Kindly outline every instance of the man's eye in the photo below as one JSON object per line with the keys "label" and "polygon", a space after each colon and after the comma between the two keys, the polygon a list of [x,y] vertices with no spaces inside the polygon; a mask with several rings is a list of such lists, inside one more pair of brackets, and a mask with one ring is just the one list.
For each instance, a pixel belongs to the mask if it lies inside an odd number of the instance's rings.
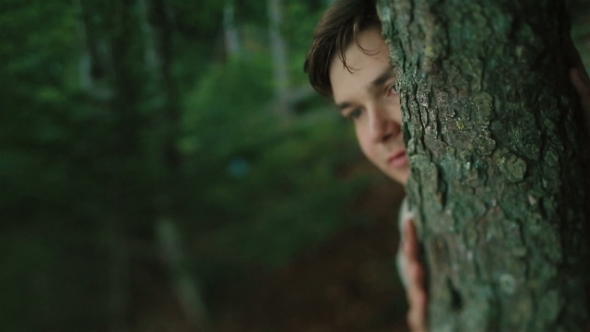
{"label": "man's eye", "polygon": [[350,112],[347,117],[348,119],[352,120],[356,119],[360,117],[362,113],[360,109],[357,109]]}
{"label": "man's eye", "polygon": [[394,83],[389,89],[389,95],[397,95],[399,94],[396,88],[396,86]]}

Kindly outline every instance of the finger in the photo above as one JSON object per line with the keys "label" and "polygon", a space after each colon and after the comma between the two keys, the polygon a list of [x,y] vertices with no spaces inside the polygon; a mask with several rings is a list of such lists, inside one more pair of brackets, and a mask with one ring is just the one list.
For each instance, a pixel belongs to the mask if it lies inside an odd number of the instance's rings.
{"label": "finger", "polygon": [[424,269],[421,264],[417,263],[408,265],[408,274],[406,277],[408,281],[408,285],[407,296],[409,305],[412,307],[420,303],[421,302],[417,302],[423,298],[426,294],[425,279],[425,274]]}
{"label": "finger", "polygon": [[404,253],[408,261],[417,261],[419,258],[419,248],[416,229],[413,220],[406,223],[404,231]]}
{"label": "finger", "polygon": [[574,68],[570,70],[570,79],[574,88],[579,96],[583,114],[585,130],[587,134],[590,134],[590,81],[587,74],[586,74],[585,70],[581,72],[580,70]]}
{"label": "finger", "polygon": [[422,264],[421,263],[417,263],[412,265],[412,278],[414,281],[417,287],[418,287],[423,291],[425,291],[425,270]]}
{"label": "finger", "polygon": [[415,332],[421,331],[422,327],[420,321],[419,312],[418,314],[416,310],[410,310],[407,315],[407,321],[410,331]]}
{"label": "finger", "polygon": [[576,91],[580,97],[590,96],[590,82],[587,75],[584,70],[583,75],[578,68],[571,68],[570,71],[570,79]]}
{"label": "finger", "polygon": [[427,331],[427,320],[426,316],[427,308],[426,310],[427,300],[425,292],[415,292],[413,296],[413,301],[411,304],[407,317],[408,324],[412,331]]}
{"label": "finger", "polygon": [[569,46],[568,58],[569,57],[572,66],[580,72],[581,77],[584,82],[586,82],[586,85],[590,85],[590,80],[586,72],[585,67],[582,61],[582,59],[575,45],[571,39],[570,40],[568,44]]}
{"label": "finger", "polygon": [[407,284],[407,293],[408,301],[411,306],[414,304],[415,294],[419,293],[426,294],[425,277],[425,269],[420,259],[419,248],[415,227],[413,223],[409,222],[406,226],[405,231],[405,239],[404,248],[405,262],[406,266],[403,273]]}
{"label": "finger", "polygon": [[414,304],[411,308],[407,315],[407,319],[408,325],[412,331],[417,332],[422,332],[427,330],[426,305],[426,300],[424,295],[418,304]]}
{"label": "finger", "polygon": [[419,285],[416,281],[414,277],[415,264],[408,264],[408,265],[405,272],[406,274],[406,279],[408,283],[406,294],[408,302],[408,304],[409,304],[411,308],[415,301],[415,295],[419,290]]}
{"label": "finger", "polygon": [[426,331],[427,327],[426,312],[427,314],[427,297],[425,283],[426,274],[423,264],[420,260],[420,252],[416,228],[414,223],[411,221],[404,226],[404,240],[403,249],[406,260],[406,267],[404,271],[408,286],[407,293],[408,303],[410,307],[407,317],[408,324],[412,331]]}

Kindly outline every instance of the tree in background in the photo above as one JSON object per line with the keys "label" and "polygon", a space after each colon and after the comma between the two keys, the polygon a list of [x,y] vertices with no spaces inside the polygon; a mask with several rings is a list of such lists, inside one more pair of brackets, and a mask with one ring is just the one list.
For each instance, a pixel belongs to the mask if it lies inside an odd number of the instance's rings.
{"label": "tree in background", "polygon": [[[229,303],[220,303],[229,285],[251,288],[250,280],[285,266],[302,251],[308,252],[346,226],[357,226],[373,217],[374,205],[358,204],[366,192],[382,185],[383,178],[367,176],[351,131],[323,101],[315,98],[301,69],[312,31],[322,11],[332,0],[317,1],[281,0],[280,34],[289,51],[285,61],[288,78],[289,122],[274,115],[276,89],[270,43],[268,2],[243,0],[224,1],[92,0],[21,1],[4,0],[1,7],[0,83],[3,106],[0,118],[0,213],[3,227],[0,244],[4,273],[0,275],[0,330],[13,331],[183,330],[202,319],[195,312],[206,312],[209,322],[215,326]],[[229,40],[238,39],[239,51],[234,54]],[[366,311],[366,305],[359,302],[359,310]],[[356,297],[358,286],[350,285]],[[298,299],[307,305],[308,297]]]}
{"label": "tree in background", "polygon": [[[349,214],[348,205],[369,182],[366,178],[352,176],[349,182],[337,182],[361,157],[352,147],[352,136],[320,100],[312,98],[300,68],[306,42],[302,31],[311,31],[321,8],[316,2],[283,1],[282,39],[293,48],[285,65],[290,76],[289,101],[293,113],[289,122],[279,121],[273,111],[275,91],[269,41],[267,4],[259,2],[180,1],[137,0],[115,1],[82,0],[45,2],[4,1],[0,23],[6,38],[0,48],[4,109],[1,124],[0,178],[4,189],[0,203],[3,219],[2,249],[5,272],[0,278],[0,286],[6,298],[1,307],[0,324],[3,330],[59,330],[72,331],[148,329],[167,323],[166,309],[187,328],[215,318],[220,306],[216,300],[227,284],[241,282],[256,271],[270,271],[288,263],[297,253],[324,240],[346,225],[358,224],[362,217]],[[228,28],[239,40],[240,52],[232,57],[224,37]],[[234,4],[233,26],[222,23],[226,7]]]}
{"label": "tree in background", "polygon": [[590,223],[588,177],[584,174],[589,165],[582,143],[581,111],[568,77],[569,68],[574,66],[568,17],[563,3],[554,1],[431,1],[383,0],[379,5],[385,33],[391,45],[393,62],[398,71],[398,85],[401,92],[404,116],[404,131],[412,166],[412,176],[408,184],[409,197],[417,204],[429,275],[429,327],[436,331],[582,330],[589,317],[584,290],[587,285],[584,268],[589,256],[588,238]]}

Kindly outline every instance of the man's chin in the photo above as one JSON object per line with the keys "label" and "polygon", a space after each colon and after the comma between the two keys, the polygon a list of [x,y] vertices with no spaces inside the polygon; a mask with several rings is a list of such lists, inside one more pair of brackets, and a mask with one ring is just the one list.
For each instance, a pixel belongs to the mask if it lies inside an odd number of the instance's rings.
{"label": "man's chin", "polygon": [[389,178],[396,182],[401,184],[401,185],[405,186],[409,177],[409,169],[407,170],[399,170],[395,172],[394,172],[390,170],[386,174]]}

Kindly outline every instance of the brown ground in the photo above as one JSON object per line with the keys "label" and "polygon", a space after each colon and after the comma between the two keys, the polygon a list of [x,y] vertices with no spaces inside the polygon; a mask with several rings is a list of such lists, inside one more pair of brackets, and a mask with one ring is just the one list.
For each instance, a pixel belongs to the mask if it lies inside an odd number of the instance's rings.
{"label": "brown ground", "polygon": [[398,281],[393,258],[393,254],[396,243],[392,235],[394,231],[392,223],[380,221],[372,224],[342,231],[315,252],[304,255],[297,261],[271,275],[257,287],[249,292],[250,296],[237,307],[235,313],[222,320],[220,330],[229,332],[248,331],[312,331],[317,332],[340,331],[405,331],[404,317],[405,313],[404,294]]}
{"label": "brown ground", "polygon": [[[405,322],[405,296],[398,279],[394,261],[398,237],[396,218],[397,209],[403,192],[400,187],[385,180],[360,196],[354,208],[370,212],[371,221],[364,225],[345,229],[336,234],[328,241],[312,250],[303,253],[289,265],[276,271],[259,271],[246,282],[227,286],[216,301],[220,303],[212,314],[215,322],[215,331],[226,332],[282,332],[383,331],[408,331]],[[184,324],[180,307],[168,289],[158,293],[154,292],[149,303],[143,303],[140,316],[136,318],[135,331],[148,332],[172,331],[185,332],[204,329],[189,328]]]}

